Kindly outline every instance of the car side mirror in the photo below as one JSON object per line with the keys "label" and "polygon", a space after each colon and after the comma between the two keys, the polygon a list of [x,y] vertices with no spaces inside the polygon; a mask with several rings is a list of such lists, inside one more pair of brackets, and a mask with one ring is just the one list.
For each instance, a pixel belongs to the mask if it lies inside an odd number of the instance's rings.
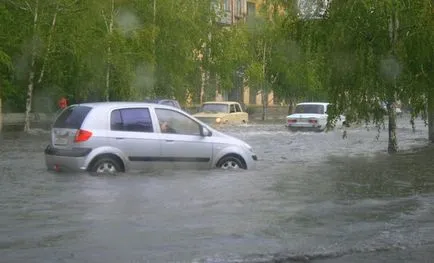
{"label": "car side mirror", "polygon": [[206,137],[211,137],[212,135],[212,131],[210,131],[207,127],[203,126],[201,126],[201,136]]}

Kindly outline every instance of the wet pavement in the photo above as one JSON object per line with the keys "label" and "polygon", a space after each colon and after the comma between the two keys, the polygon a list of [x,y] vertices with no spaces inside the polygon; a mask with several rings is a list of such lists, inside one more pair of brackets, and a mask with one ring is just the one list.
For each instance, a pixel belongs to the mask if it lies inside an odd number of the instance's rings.
{"label": "wet pavement", "polygon": [[400,118],[398,125],[398,139],[401,152],[391,156],[387,154],[387,130],[382,131],[377,141],[377,129],[350,128],[346,139],[342,139],[342,131],[323,133],[290,133],[281,125],[267,125],[255,124],[226,129],[228,133],[245,140],[252,145],[260,158],[257,169],[249,171],[161,171],[150,173],[133,172],[115,177],[94,177],[87,174],[59,174],[47,172],[43,160],[43,150],[48,142],[48,133],[30,136],[17,133],[5,133],[0,140],[0,262],[217,262],[431,262],[434,255],[434,162],[434,147],[428,146],[427,130],[422,121],[416,121],[416,133],[412,132],[408,119]]}

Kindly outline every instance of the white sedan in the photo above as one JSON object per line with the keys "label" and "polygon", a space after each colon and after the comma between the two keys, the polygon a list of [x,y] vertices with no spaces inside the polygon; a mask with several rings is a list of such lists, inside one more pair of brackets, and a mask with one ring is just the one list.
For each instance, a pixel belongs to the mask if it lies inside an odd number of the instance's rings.
{"label": "white sedan", "polygon": [[[294,113],[286,117],[286,126],[289,130],[294,131],[324,131],[326,128],[328,115],[327,114],[327,108],[330,103],[320,102],[305,102],[297,104]],[[341,115],[337,120],[334,127],[342,127],[345,120],[345,117]]]}

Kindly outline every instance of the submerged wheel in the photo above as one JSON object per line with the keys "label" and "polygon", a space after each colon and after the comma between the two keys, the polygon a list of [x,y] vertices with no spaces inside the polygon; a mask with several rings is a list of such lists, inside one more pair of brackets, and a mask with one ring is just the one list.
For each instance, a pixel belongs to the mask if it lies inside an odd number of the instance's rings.
{"label": "submerged wheel", "polygon": [[97,174],[95,175],[106,174],[115,174],[121,171],[121,165],[118,160],[115,159],[110,157],[104,157],[102,158],[97,160],[92,166],[90,170],[90,172]]}
{"label": "submerged wheel", "polygon": [[226,156],[219,160],[218,164],[217,162],[217,167],[225,170],[240,169],[247,169],[247,168],[244,162],[240,157],[234,156]]}

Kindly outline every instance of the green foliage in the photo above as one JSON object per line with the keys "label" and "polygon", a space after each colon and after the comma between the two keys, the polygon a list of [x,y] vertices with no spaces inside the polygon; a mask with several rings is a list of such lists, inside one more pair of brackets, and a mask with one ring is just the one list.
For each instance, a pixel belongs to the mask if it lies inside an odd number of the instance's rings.
{"label": "green foliage", "polygon": [[[114,23],[112,34],[106,27],[112,16],[111,1],[102,0],[92,1],[75,1],[69,0],[39,1],[36,31],[33,33],[33,21],[36,3],[30,3],[30,9],[24,1],[3,1],[0,6],[0,72],[4,105],[10,110],[22,112],[28,81],[31,49],[36,46],[35,81],[35,101],[48,100],[55,102],[60,96],[67,96],[72,102],[103,100],[106,89],[106,68],[110,66],[109,95],[110,100],[137,100],[156,95],[170,97],[174,96],[183,102],[187,89],[197,85],[198,63],[192,51],[199,48],[206,36],[209,28],[208,18],[212,16],[209,1],[189,0],[175,3],[168,0],[156,0],[155,19],[153,1],[132,1],[115,0],[113,14]],[[56,27],[52,28],[52,20],[57,11]],[[36,33],[37,43],[30,41]],[[44,74],[39,82],[42,70]],[[52,41],[49,47],[49,37]],[[9,63],[13,67],[6,67]]]}
{"label": "green foliage", "polygon": [[[187,93],[192,95],[194,102],[198,102],[203,72],[207,72],[206,95],[213,96],[217,88],[228,92],[240,83],[237,74],[243,74],[251,90],[273,90],[277,97],[289,100],[327,100],[336,106],[330,113],[332,117],[344,112],[353,120],[381,122],[383,117],[379,103],[393,96],[413,107],[415,114],[423,110],[434,83],[434,44],[434,20],[431,0],[410,1],[406,0],[333,0],[328,8],[319,1],[304,1],[311,6],[300,5],[298,0],[266,0],[256,16],[230,27],[223,27],[209,0],[160,0],[114,1],[113,32],[108,32],[107,23],[111,17],[111,0],[80,1],[70,0],[39,0],[37,27],[33,32],[35,2],[30,2],[30,9],[24,0],[0,2],[0,95],[6,108],[15,111],[23,111],[28,81],[31,50],[36,47],[35,74],[35,101],[52,101],[53,106],[60,96],[67,96],[72,102],[103,100],[106,89],[106,72],[110,68],[109,95],[110,100],[139,100],[151,96],[174,97],[184,103]],[[390,18],[396,15],[399,20],[398,34],[395,42],[391,42],[389,31]],[[52,28],[53,17],[57,13],[56,26]]]}

